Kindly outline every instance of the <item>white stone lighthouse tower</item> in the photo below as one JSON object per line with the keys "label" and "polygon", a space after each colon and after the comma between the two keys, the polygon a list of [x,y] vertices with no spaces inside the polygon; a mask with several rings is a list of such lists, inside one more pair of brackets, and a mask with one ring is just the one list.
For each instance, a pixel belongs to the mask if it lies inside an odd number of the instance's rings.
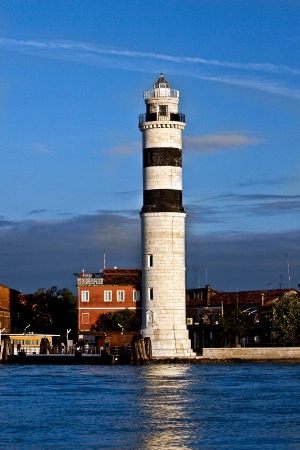
{"label": "white stone lighthouse tower", "polygon": [[146,113],[139,115],[139,127],[143,135],[143,206],[140,214],[142,239],[143,301],[142,336],[151,338],[152,346],[152,353],[154,357],[185,357],[195,355],[192,351],[186,324],[185,279],[185,220],[186,214],[182,204],[182,131],[185,127],[185,115],[178,113],[179,91],[170,88],[169,83],[162,73],[154,85],[154,89],[144,92],[146,108]]}

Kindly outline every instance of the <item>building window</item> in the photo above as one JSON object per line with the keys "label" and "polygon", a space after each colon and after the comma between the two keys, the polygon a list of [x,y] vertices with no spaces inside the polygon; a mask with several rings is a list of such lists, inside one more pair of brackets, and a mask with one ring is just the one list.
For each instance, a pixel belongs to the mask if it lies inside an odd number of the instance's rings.
{"label": "building window", "polygon": [[118,290],[117,293],[117,301],[119,302],[123,302],[125,299],[125,291],[123,290]]}
{"label": "building window", "polygon": [[104,291],[104,301],[107,302],[111,302],[112,300],[112,291]]}
{"label": "building window", "polygon": [[149,293],[149,300],[153,300],[153,288],[151,288],[153,287],[149,288],[148,295]]}
{"label": "building window", "polygon": [[84,302],[89,302],[89,291],[82,291],[81,294],[81,301]]}
{"label": "building window", "polygon": [[153,267],[153,254],[149,254],[148,257],[148,267]]}
{"label": "building window", "polygon": [[82,325],[85,324],[85,325],[89,324],[89,313],[82,313]]}
{"label": "building window", "polygon": [[134,290],[133,293],[133,301],[140,301],[140,291],[138,290]]}

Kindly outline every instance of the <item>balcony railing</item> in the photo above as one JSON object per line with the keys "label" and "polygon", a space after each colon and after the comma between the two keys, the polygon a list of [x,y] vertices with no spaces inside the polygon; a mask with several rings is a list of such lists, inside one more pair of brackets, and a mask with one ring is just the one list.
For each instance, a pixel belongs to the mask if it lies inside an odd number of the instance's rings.
{"label": "balcony railing", "polygon": [[179,98],[179,91],[174,89],[164,88],[157,88],[155,89],[149,90],[144,92],[144,97],[145,99],[152,98],[166,97]]}
{"label": "balcony railing", "polygon": [[172,113],[168,116],[161,116],[160,117],[158,113],[144,113],[139,115],[139,124],[146,122],[156,121],[165,120],[175,121],[185,123],[185,114],[179,113]]}
{"label": "balcony railing", "polygon": [[77,279],[77,285],[80,286],[97,285],[102,285],[103,283],[103,278],[98,278],[90,277],[80,278],[82,277],[78,278]]}

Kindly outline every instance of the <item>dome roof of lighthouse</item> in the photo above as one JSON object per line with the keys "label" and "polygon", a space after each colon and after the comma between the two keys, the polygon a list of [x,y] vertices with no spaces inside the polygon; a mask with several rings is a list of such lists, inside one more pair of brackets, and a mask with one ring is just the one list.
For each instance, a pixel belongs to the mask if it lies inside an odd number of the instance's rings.
{"label": "dome roof of lighthouse", "polygon": [[155,88],[170,88],[170,84],[165,78],[163,73],[162,72],[159,76],[158,80],[155,82],[154,87]]}

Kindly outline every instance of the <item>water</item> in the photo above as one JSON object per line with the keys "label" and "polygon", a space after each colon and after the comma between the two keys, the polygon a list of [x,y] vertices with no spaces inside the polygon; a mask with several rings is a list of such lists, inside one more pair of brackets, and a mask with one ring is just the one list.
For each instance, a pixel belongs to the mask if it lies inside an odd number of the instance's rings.
{"label": "water", "polygon": [[239,364],[160,365],[134,367],[126,366],[0,366],[0,422],[0,449],[123,449],[252,449],[300,449],[300,364],[245,363]]}

